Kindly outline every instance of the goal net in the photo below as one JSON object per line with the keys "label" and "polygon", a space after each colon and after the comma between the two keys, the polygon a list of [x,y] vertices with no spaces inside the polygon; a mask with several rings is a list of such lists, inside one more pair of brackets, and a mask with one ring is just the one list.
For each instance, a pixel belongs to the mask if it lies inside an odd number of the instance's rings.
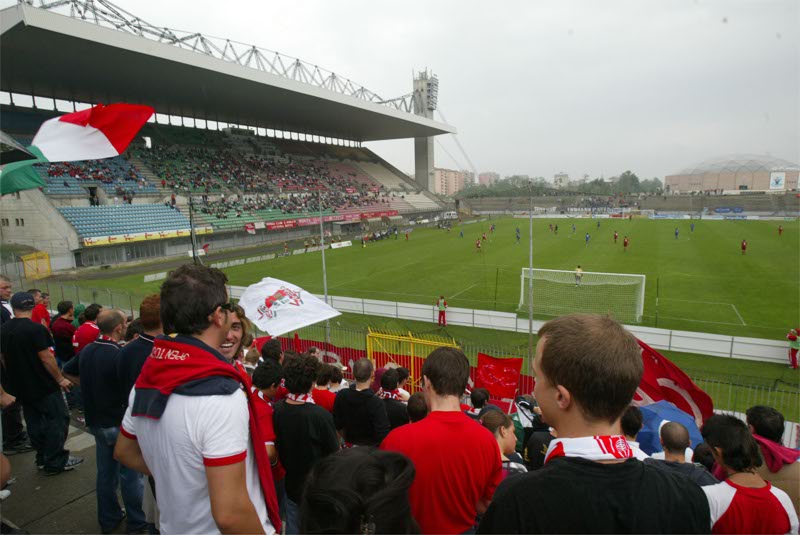
{"label": "goal net", "polygon": [[621,322],[641,323],[643,313],[646,275],[593,272],[583,272],[579,277],[576,271],[522,268],[519,309],[526,312],[529,308],[529,282],[532,276],[533,284],[533,315],[556,316],[577,312],[586,313],[609,314]]}

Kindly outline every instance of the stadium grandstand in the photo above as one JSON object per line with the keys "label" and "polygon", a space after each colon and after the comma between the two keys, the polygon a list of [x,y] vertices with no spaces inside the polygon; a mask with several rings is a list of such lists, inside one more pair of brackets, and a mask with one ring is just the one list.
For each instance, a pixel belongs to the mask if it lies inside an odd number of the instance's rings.
{"label": "stadium grandstand", "polygon": [[[190,251],[190,207],[201,239],[216,251],[239,245],[302,239],[317,231],[320,215],[332,231],[334,223],[396,222],[438,215],[448,207],[429,191],[427,179],[433,168],[432,143],[420,143],[415,153],[418,172],[416,182],[361,144],[366,141],[409,138],[423,140],[454,131],[450,126],[433,120],[438,80],[424,72],[414,80],[414,93],[388,100],[350,81],[299,60],[272,55],[266,68],[267,51],[249,47],[250,59],[220,51],[211,39],[192,33],[208,47],[189,47],[184,39],[163,40],[168,29],[120,23],[135,17],[109,3],[100,1],[93,23],[80,19],[75,8],[92,10],[96,4],[73,1],[70,9],[21,3],[3,10],[0,130],[27,146],[44,120],[100,102],[124,102],[153,105],[157,113],[123,155],[101,161],[55,162],[36,166],[44,187],[2,197],[3,242],[37,247],[49,254],[55,270],[185,254]],[[129,84],[131,80],[159,80],[158,84]],[[292,68],[276,69],[281,61]],[[227,40],[229,47],[245,46]]]}
{"label": "stadium grandstand", "polygon": [[737,193],[743,191],[755,191],[779,193],[798,189],[798,177],[800,173],[800,165],[781,159],[769,156],[749,154],[741,154],[719,158],[710,159],[686,168],[674,174],[665,177],[666,190],[677,193],[712,193],[716,194]]}

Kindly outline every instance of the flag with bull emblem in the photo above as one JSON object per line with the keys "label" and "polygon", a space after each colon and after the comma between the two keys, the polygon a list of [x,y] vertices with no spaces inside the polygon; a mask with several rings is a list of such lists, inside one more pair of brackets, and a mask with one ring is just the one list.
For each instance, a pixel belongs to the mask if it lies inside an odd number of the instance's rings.
{"label": "flag with bull emblem", "polygon": [[260,329],[274,337],[310,325],[338,316],[340,313],[320,299],[299,287],[290,283],[274,278],[264,278],[263,280],[248,287],[243,293],[239,303],[243,308],[247,317]]}

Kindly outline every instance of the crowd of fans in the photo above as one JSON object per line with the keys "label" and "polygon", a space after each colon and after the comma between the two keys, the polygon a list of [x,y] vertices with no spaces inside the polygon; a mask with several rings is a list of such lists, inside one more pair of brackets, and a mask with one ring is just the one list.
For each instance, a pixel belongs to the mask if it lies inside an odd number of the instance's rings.
{"label": "crowd of fans", "polygon": [[7,417],[21,404],[29,438],[12,437],[15,450],[36,449],[36,462],[47,476],[76,469],[83,462],[64,449],[69,416],[62,392],[80,386],[86,424],[96,442],[98,525],[107,534],[127,518],[127,531],[156,530],[166,533],[612,533],[798,533],[799,452],[781,445],[784,417],[771,407],[756,406],[747,411],[747,423],[725,414],[708,417],[701,428],[703,441],[688,457],[689,430],[671,421],[660,428],[664,460],[649,458],[635,442],[643,420],[632,400],[644,371],[637,339],[609,317],[573,314],[543,324],[532,367],[537,380],[532,394],[518,398],[513,418],[492,404],[487,390],[475,389],[464,402],[471,365],[457,348],[437,348],[426,358],[420,372],[421,392],[408,392],[409,370],[393,366],[376,369],[368,358],[352,362],[352,384],[343,379],[341,365],[325,364],[317,348],[299,354],[283,349],[279,339],[254,345],[254,329],[241,308],[229,300],[226,276],[219,270],[190,264],[172,271],[158,293],[143,300],[135,323],[121,311],[92,305],[79,313],[85,322],[74,330],[75,307],[69,302],[58,303],[58,316],[52,322],[40,293],[12,291],[8,278],[0,278],[2,324],[4,430],[8,439]]}

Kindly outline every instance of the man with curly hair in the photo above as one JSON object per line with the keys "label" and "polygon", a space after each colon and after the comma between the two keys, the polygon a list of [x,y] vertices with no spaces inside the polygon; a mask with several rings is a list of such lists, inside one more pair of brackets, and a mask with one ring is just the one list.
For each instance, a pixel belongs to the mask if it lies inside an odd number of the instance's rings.
{"label": "man with curly hair", "polygon": [[299,534],[299,506],[306,476],[317,461],[339,450],[339,443],[332,415],[327,411],[314,403],[311,393],[321,363],[314,357],[308,354],[303,354],[284,362],[284,383],[288,393],[286,397],[274,405],[273,421],[279,458],[286,471],[285,483],[287,496],[286,511],[286,535]]}

